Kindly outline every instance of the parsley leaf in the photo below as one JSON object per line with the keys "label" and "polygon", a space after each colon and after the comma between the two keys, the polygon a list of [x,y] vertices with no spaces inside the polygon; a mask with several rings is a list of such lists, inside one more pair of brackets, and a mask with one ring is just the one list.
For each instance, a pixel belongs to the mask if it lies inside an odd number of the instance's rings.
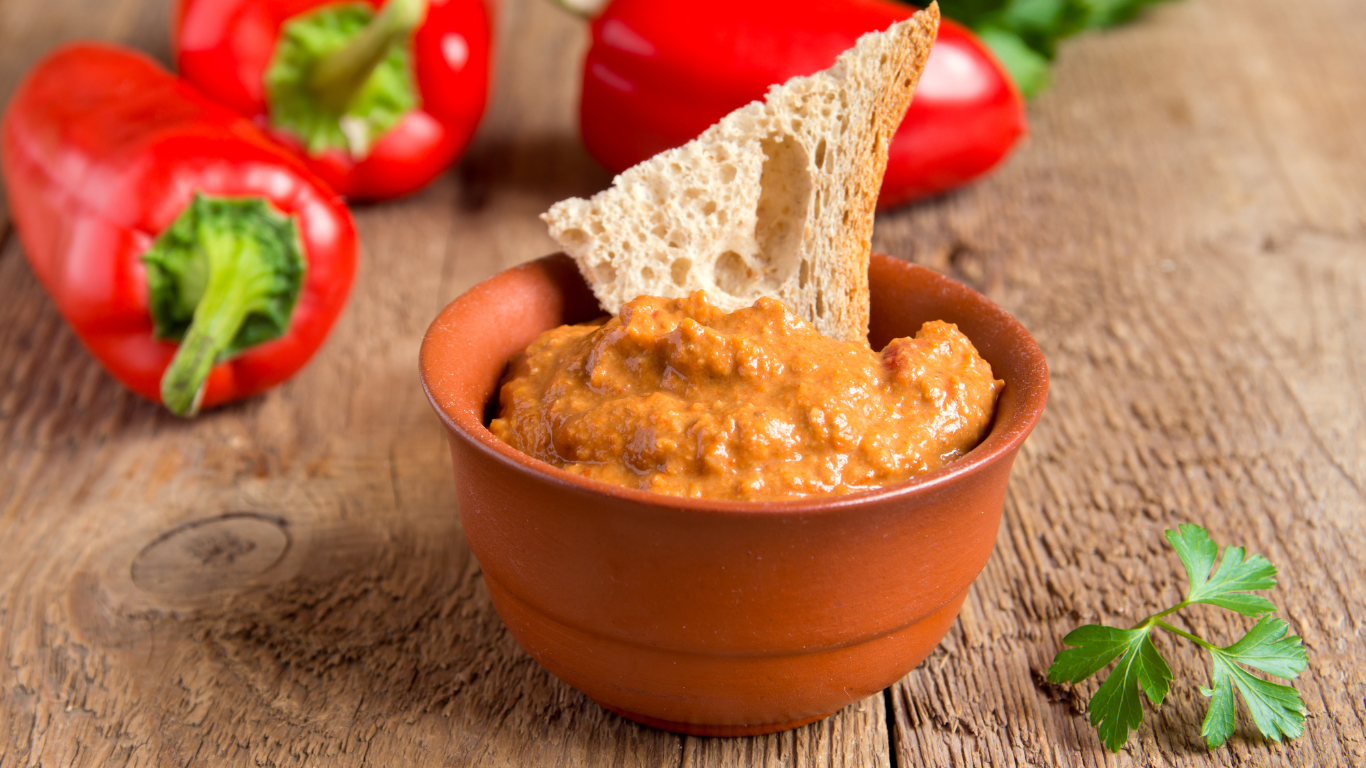
{"label": "parsley leaf", "polygon": [[[1099,688],[1089,703],[1090,720],[1108,749],[1116,753],[1125,742],[1131,729],[1136,729],[1142,722],[1143,714],[1139,688],[1143,690],[1154,705],[1160,705],[1166,694],[1172,675],[1165,661],[1157,651],[1146,630],[1117,630],[1128,635],[1124,654],[1112,673]],[[1098,626],[1095,629],[1112,629]]]}
{"label": "parsley leaf", "polygon": [[1061,652],[1048,672],[1048,680],[1055,682],[1077,682],[1090,676],[1123,654],[1118,665],[1089,702],[1090,723],[1096,727],[1107,748],[1117,752],[1128,737],[1129,731],[1138,727],[1143,717],[1140,688],[1154,705],[1160,705],[1165,698],[1172,675],[1168,666],[1151,641],[1148,628],[1127,630],[1099,625],[1084,625],[1064,637],[1064,644],[1075,646]]}
{"label": "parsley leaf", "polygon": [[1285,636],[1288,629],[1287,623],[1279,619],[1267,616],[1262,618],[1243,638],[1220,650],[1221,653],[1241,663],[1278,677],[1292,680],[1307,667],[1307,655],[1303,649],[1301,638],[1293,635]]}
{"label": "parsley leaf", "polygon": [[1279,742],[1282,736],[1292,740],[1302,734],[1305,709],[1301,697],[1293,687],[1273,683],[1256,677],[1215,651],[1212,676],[1215,687],[1212,691],[1202,687],[1200,692],[1211,698],[1210,708],[1202,726],[1202,733],[1210,750],[1221,746],[1234,730],[1235,710],[1232,688],[1236,687],[1246,703],[1256,725],[1265,736]]}
{"label": "parsley leaf", "polygon": [[1048,679],[1053,682],[1080,682],[1102,669],[1128,650],[1133,643],[1132,636],[1136,634],[1146,636],[1146,630],[1127,630],[1099,625],[1085,625],[1070,632],[1063,640],[1064,645],[1075,646],[1059,652],[1048,672]]}
{"label": "parsley leaf", "polygon": [[1201,526],[1186,523],[1178,526],[1178,531],[1166,531],[1165,536],[1178,555],[1186,569],[1190,582],[1190,590],[1200,589],[1208,580],[1210,572],[1217,560],[1218,548]]}
{"label": "parsley leaf", "polygon": [[1243,666],[1291,680],[1306,668],[1307,660],[1300,637],[1287,634],[1287,623],[1265,615],[1240,640],[1220,648],[1161,619],[1192,604],[1206,603],[1254,616],[1277,610],[1270,601],[1249,591],[1275,587],[1276,568],[1260,555],[1248,555],[1243,547],[1227,547],[1220,561],[1218,548],[1202,527],[1186,524],[1165,534],[1185,566],[1191,584],[1185,600],[1127,629],[1088,624],[1071,631],[1062,641],[1068,647],[1058,653],[1047,674],[1049,681],[1078,683],[1118,660],[1087,706],[1091,721],[1106,748],[1117,753],[1143,719],[1141,690],[1155,706],[1161,706],[1173,674],[1151,640],[1150,631],[1156,626],[1189,640],[1212,653],[1211,689],[1199,689],[1212,700],[1201,730],[1209,749],[1220,747],[1235,730],[1236,714],[1235,689],[1242,696],[1258,729],[1270,739],[1295,738],[1303,732],[1305,705],[1294,688],[1258,678]]}
{"label": "parsley leaf", "polygon": [[1259,730],[1271,740],[1280,741],[1281,737],[1294,738],[1302,734],[1305,709],[1301,698],[1294,688],[1263,680],[1238,666],[1238,662],[1282,678],[1293,679],[1307,666],[1307,659],[1300,637],[1285,636],[1288,628],[1285,622],[1271,617],[1264,617],[1243,638],[1225,648],[1211,648],[1213,667],[1211,674],[1213,690],[1201,688],[1201,692],[1212,700],[1201,730],[1210,750],[1221,746],[1234,729],[1235,711],[1233,692],[1235,686],[1241,694]]}
{"label": "parsley leaf", "polygon": [[1217,548],[1204,529],[1192,524],[1182,524],[1177,532],[1167,531],[1166,537],[1181,558],[1192,583],[1185,602],[1211,604],[1247,615],[1257,615],[1276,611],[1274,604],[1264,597],[1244,594],[1249,591],[1275,588],[1277,568],[1260,555],[1247,556],[1243,547],[1227,547],[1217,569],[1211,578],[1210,572],[1216,558]]}

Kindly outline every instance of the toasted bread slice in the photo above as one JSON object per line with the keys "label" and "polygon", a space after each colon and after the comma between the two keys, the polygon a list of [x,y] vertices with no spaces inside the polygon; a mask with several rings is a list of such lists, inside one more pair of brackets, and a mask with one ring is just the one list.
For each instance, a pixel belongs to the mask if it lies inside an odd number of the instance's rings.
{"label": "toasted bread slice", "polygon": [[618,175],[611,188],[587,200],[572,198],[558,203],[542,216],[552,235],[575,260],[605,310],[615,315],[622,304],[646,293],[675,299],[702,288],[716,305],[728,311],[751,305],[760,296],[774,296],[829,337],[866,340],[869,307],[867,275],[874,210],[887,160],[888,146],[906,111],[938,30],[938,5],[931,6],[883,32],[866,34],[829,69],[770,88],[766,98],[733,112],[688,144],[662,153]]}

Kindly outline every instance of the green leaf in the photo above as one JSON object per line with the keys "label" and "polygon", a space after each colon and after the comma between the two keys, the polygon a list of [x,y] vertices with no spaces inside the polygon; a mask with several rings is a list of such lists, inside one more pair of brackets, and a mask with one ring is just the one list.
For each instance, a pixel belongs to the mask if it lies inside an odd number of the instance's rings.
{"label": "green leaf", "polygon": [[1081,7],[1077,0],[1011,0],[1001,10],[1001,18],[1015,28],[1027,28],[1044,30],[1061,28],[1066,18],[1076,14],[1076,10]]}
{"label": "green leaf", "polygon": [[1086,625],[1075,630],[1063,639],[1065,644],[1076,646],[1059,653],[1048,673],[1048,679],[1055,682],[1077,682],[1090,676],[1120,656],[1119,663],[1093,696],[1088,706],[1090,720],[1108,749],[1116,753],[1127,740],[1129,732],[1141,724],[1143,715],[1140,691],[1155,705],[1160,705],[1165,698],[1172,675],[1168,666],[1151,641],[1148,628],[1127,630],[1099,625]]}
{"label": "green leaf", "polygon": [[1086,27],[1090,29],[1096,29],[1114,26],[1131,20],[1147,7],[1163,0],[1085,0],[1090,9]]}
{"label": "green leaf", "polygon": [[1089,17],[1089,10],[1084,0],[1013,0],[1003,8],[997,19],[1003,27],[1020,35],[1031,47],[1049,60],[1055,58],[1058,41],[1077,33],[1084,28]]}
{"label": "green leaf", "polygon": [[1211,604],[1248,615],[1256,615],[1276,611],[1274,604],[1264,597],[1248,594],[1247,591],[1275,588],[1276,567],[1260,555],[1247,555],[1243,547],[1227,547],[1212,577],[1210,573],[1219,550],[1202,527],[1192,524],[1181,524],[1176,532],[1167,531],[1166,536],[1185,566],[1191,585],[1187,593],[1186,602]]}
{"label": "green leaf", "polygon": [[1133,631],[1100,625],[1084,625],[1070,632],[1063,640],[1064,645],[1075,646],[1059,652],[1047,674],[1048,681],[1056,682],[1080,682],[1104,668],[1126,651],[1133,642]]}
{"label": "green leaf", "polygon": [[1294,688],[1260,679],[1234,663],[1235,656],[1226,649],[1211,649],[1214,658],[1211,678],[1214,686],[1213,690],[1202,688],[1204,695],[1211,697],[1211,705],[1202,727],[1202,733],[1210,750],[1220,747],[1234,731],[1235,706],[1232,690],[1236,688],[1246,704],[1259,731],[1268,738],[1278,742],[1283,738],[1294,739],[1302,734],[1305,708],[1302,699]]}
{"label": "green leaf", "polygon": [[1165,534],[1186,568],[1191,584],[1186,601],[1150,616],[1129,630],[1090,624],[1075,629],[1063,639],[1068,647],[1056,655],[1046,677],[1053,682],[1081,682],[1118,658],[1118,663],[1087,705],[1091,721],[1106,748],[1117,753],[1143,719],[1141,690],[1154,705],[1161,705],[1173,675],[1151,641],[1149,631],[1157,625],[1212,652],[1211,688],[1199,689],[1212,700],[1201,729],[1210,750],[1222,745],[1236,729],[1236,691],[1244,699],[1258,729],[1269,739],[1295,738],[1303,733],[1305,706],[1295,688],[1260,679],[1242,665],[1289,680],[1299,675],[1308,664],[1301,638],[1287,634],[1288,624],[1277,618],[1263,615],[1248,633],[1232,644],[1221,648],[1160,619],[1192,603],[1206,603],[1253,615],[1276,611],[1272,602],[1248,592],[1276,586],[1276,568],[1259,555],[1250,555],[1241,547],[1226,547],[1221,560],[1218,548],[1201,526],[1185,524]]}
{"label": "green leaf", "polygon": [[1261,680],[1237,664],[1244,664],[1282,678],[1293,679],[1307,666],[1307,658],[1299,636],[1286,636],[1288,626],[1283,620],[1267,616],[1261,619],[1247,634],[1229,646],[1210,649],[1214,657],[1211,675],[1213,690],[1201,688],[1202,692],[1213,699],[1201,730],[1209,748],[1214,749],[1223,744],[1235,728],[1234,687],[1242,695],[1257,727],[1268,738],[1279,741],[1282,736],[1293,739],[1302,733],[1305,707],[1295,688]]}
{"label": "green leaf", "polygon": [[1223,653],[1241,663],[1275,676],[1292,680],[1307,667],[1307,656],[1302,646],[1302,638],[1293,635],[1287,636],[1288,624],[1277,618],[1265,616],[1243,637],[1236,642],[1222,649]]}
{"label": "green leaf", "polygon": [[1194,590],[1204,585],[1208,580],[1210,572],[1217,559],[1218,547],[1210,538],[1206,530],[1199,525],[1185,523],[1178,526],[1178,531],[1166,531],[1165,536],[1180,558],[1187,571],[1190,583],[1190,589]]}
{"label": "green leaf", "polygon": [[1221,662],[1216,658],[1211,676],[1214,689],[1200,688],[1201,694],[1211,698],[1210,705],[1202,725],[1201,734],[1206,739],[1207,749],[1212,750],[1221,746],[1234,731],[1236,726],[1236,704],[1234,699],[1233,686],[1229,684],[1227,672]]}
{"label": "green leaf", "polygon": [[1218,549],[1203,528],[1192,524],[1182,524],[1177,532],[1167,531],[1166,536],[1185,566],[1191,585],[1186,598],[1186,602],[1211,604],[1247,615],[1256,615],[1276,611],[1274,604],[1264,597],[1246,594],[1251,591],[1275,588],[1277,568],[1260,555],[1248,555],[1242,546],[1226,548],[1216,570],[1210,575]]}
{"label": "green leaf", "polygon": [[[1161,0],[942,0],[941,9],[945,16],[969,27],[989,46],[1027,97],[1042,91],[1049,84],[1048,64],[1055,56],[1058,42],[1083,30],[1104,28],[1130,20],[1145,7]],[[911,4],[923,5],[922,0]]]}
{"label": "green leaf", "polygon": [[1032,49],[1017,34],[994,27],[985,27],[978,30],[979,36],[997,58],[1010,75],[1025,97],[1030,98],[1046,89],[1051,82],[1051,76],[1048,59]]}
{"label": "green leaf", "polygon": [[1247,555],[1243,547],[1227,547],[1224,552],[1219,567],[1206,585],[1189,596],[1190,600],[1219,606],[1248,615],[1254,615],[1276,611],[1274,604],[1264,597],[1246,594],[1247,591],[1275,588],[1277,568],[1260,555]]}
{"label": "green leaf", "polygon": [[[1010,0],[945,0],[939,4],[943,15],[972,28],[998,15]],[[910,3],[918,6],[923,3]]]}

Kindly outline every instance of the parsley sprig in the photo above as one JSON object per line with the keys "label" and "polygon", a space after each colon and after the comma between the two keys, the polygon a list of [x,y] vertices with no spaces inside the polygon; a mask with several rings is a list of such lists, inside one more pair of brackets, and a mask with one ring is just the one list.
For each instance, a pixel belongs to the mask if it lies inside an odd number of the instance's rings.
{"label": "parsley sprig", "polygon": [[[1288,635],[1286,622],[1268,615],[1277,609],[1269,599],[1249,592],[1275,588],[1277,568],[1260,555],[1249,555],[1243,547],[1227,547],[1220,560],[1218,548],[1205,529],[1189,523],[1165,534],[1185,566],[1191,584],[1183,601],[1151,616],[1128,629],[1089,624],[1071,631],[1062,641],[1070,647],[1058,653],[1046,677],[1053,682],[1081,682],[1120,659],[1088,703],[1090,718],[1106,748],[1117,753],[1143,719],[1142,693],[1155,705],[1162,704],[1172,679],[1171,670],[1151,640],[1150,631],[1156,626],[1194,643],[1212,654],[1211,688],[1199,688],[1211,702],[1201,730],[1209,749],[1220,747],[1235,730],[1235,688],[1242,696],[1257,728],[1270,740],[1292,739],[1302,734],[1305,708],[1296,689],[1254,676],[1247,667],[1284,679],[1294,679],[1308,664],[1300,636]],[[1162,619],[1193,604],[1213,605],[1261,619],[1242,638],[1221,648]]]}

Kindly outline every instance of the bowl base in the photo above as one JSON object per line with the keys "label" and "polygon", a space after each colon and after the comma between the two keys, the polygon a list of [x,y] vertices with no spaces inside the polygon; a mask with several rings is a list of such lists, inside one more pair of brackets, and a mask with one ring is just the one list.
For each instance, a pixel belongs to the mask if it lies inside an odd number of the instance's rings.
{"label": "bowl base", "polygon": [[730,737],[763,735],[793,729],[816,721],[834,714],[837,710],[818,715],[782,722],[746,725],[729,725],[690,723],[669,721],[635,713],[598,702],[603,708],[632,721],[658,729],[681,734],[712,737]]}

